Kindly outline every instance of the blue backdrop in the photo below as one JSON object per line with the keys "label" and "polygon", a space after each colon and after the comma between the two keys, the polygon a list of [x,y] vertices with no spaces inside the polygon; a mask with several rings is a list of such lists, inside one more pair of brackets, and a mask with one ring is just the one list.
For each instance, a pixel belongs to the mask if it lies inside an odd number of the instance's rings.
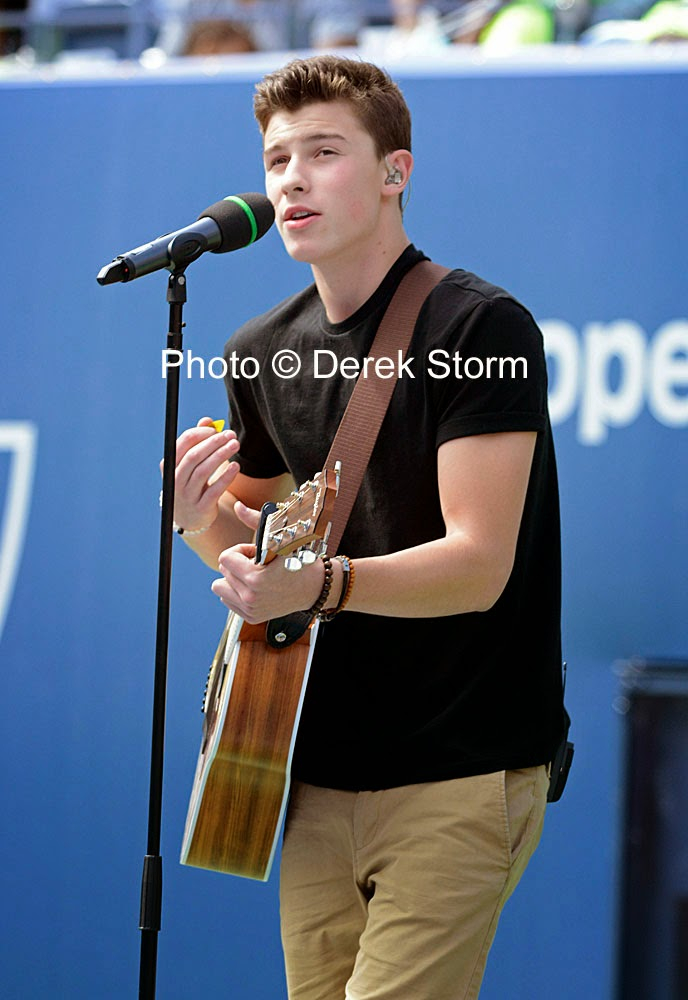
{"label": "blue backdrop", "polygon": [[[0,402],[0,625],[3,805],[0,961],[3,997],[118,999],[136,994],[140,870],[145,849],[159,519],[158,500],[164,393],[161,366],[167,323],[165,272],[124,286],[98,287],[95,273],[117,253],[191,221],[203,208],[229,193],[262,189],[259,140],[250,109],[252,86],[264,69],[249,58],[240,71],[180,68],[155,76],[126,69],[91,80],[39,74],[0,82],[4,253],[0,274],[4,327]],[[633,654],[686,657],[685,567],[688,563],[688,330],[685,163],[688,152],[688,61],[669,47],[629,58],[556,56],[536,63],[483,62],[459,53],[439,66],[390,65],[414,112],[416,171],[406,220],[415,244],[443,263],[479,271],[526,302],[543,325],[549,349],[564,523],[564,630],[577,758],[565,799],[550,809],[543,844],[503,918],[484,988],[484,1000],[608,1000],[612,989],[616,925],[622,720],[614,712],[616,660]],[[158,994],[164,1000],[216,995],[266,1000],[284,996],[274,876],[267,886],[179,866],[177,859],[200,735],[200,703],[208,662],[225,615],[208,588],[214,576],[177,543],[174,566],[162,849],[165,873]],[[310,281],[309,270],[288,260],[274,231],[246,252],[205,258],[190,269],[185,347],[210,360],[239,323]],[[207,376],[182,379],[180,425],[226,414],[222,382]]]}

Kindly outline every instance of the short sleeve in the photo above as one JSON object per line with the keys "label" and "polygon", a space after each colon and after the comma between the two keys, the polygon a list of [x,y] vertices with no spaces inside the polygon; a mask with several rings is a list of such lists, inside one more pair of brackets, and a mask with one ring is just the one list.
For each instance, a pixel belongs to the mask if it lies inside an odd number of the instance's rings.
{"label": "short sleeve", "polygon": [[430,394],[433,400],[437,430],[436,445],[457,437],[508,431],[544,431],[547,421],[547,378],[542,335],[531,315],[516,301],[505,295],[479,301],[443,345],[430,348],[427,355],[426,376],[432,383]]}

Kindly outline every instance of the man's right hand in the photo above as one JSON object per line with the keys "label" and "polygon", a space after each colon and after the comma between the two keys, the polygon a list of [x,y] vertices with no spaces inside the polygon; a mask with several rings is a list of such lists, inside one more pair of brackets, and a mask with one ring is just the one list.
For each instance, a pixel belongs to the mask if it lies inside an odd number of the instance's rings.
{"label": "man's right hand", "polygon": [[196,531],[207,528],[214,523],[218,515],[218,505],[221,497],[231,485],[239,472],[239,464],[232,460],[240,448],[235,432],[226,429],[218,433],[211,418],[203,417],[195,427],[186,430],[178,437],[176,445],[175,493],[174,521],[186,531]]}

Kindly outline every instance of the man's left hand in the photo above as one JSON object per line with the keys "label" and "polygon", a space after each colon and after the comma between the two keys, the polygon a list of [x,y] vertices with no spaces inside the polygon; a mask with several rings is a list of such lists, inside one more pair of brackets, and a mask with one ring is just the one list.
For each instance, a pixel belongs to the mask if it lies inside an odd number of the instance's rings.
{"label": "man's left hand", "polygon": [[[256,549],[254,544],[241,543],[225,550],[220,554],[218,566],[223,576],[212,583],[212,590],[230,610],[234,611],[249,624],[259,623],[297,611],[312,607],[321,592],[324,578],[324,569],[320,559],[296,573],[286,571],[283,558],[273,559],[269,564],[260,565],[255,562]],[[260,523],[260,512],[247,507],[238,501],[233,508],[237,518],[255,531]]]}

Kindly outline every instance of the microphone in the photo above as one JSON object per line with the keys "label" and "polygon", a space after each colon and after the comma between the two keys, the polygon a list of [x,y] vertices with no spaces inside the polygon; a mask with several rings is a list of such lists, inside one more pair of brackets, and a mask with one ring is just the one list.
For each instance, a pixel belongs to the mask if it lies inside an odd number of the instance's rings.
{"label": "microphone", "polygon": [[117,257],[101,269],[97,276],[98,284],[103,285],[128,281],[164,268],[174,271],[189,264],[206,251],[222,253],[245,247],[262,237],[274,223],[274,210],[272,204],[263,194],[246,193],[228,197],[212,205],[200,214],[196,222],[175,232],[169,233]]}

